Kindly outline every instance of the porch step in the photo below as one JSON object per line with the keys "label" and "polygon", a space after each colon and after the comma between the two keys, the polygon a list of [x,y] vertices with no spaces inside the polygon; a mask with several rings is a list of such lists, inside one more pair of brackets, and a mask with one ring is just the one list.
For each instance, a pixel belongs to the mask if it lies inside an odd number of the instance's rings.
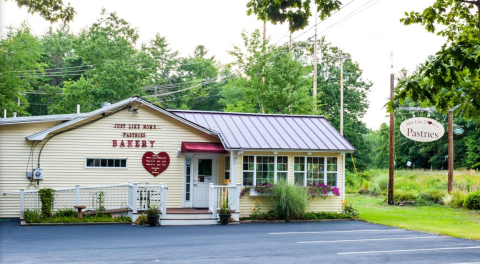
{"label": "porch step", "polygon": [[192,218],[188,219],[182,218],[161,218],[160,221],[160,225],[176,225],[180,226],[193,225],[217,225],[218,223],[218,218],[213,218],[209,217],[211,218]]}

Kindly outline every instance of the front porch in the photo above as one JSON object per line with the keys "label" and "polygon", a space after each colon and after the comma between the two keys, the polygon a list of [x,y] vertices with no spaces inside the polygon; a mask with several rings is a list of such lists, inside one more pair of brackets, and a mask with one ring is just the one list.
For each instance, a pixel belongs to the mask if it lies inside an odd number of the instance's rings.
{"label": "front porch", "polygon": [[[232,217],[237,221],[239,220],[239,201],[240,185],[216,185],[211,182],[208,186],[208,207],[204,208],[167,208],[168,191],[168,187],[163,184],[157,185],[152,185],[129,182],[124,184],[82,187],[78,185],[72,188],[55,189],[54,200],[52,208],[52,212],[54,213],[61,209],[70,208],[74,208],[74,206],[85,206],[84,213],[93,212],[98,210],[100,206],[104,206],[105,212],[114,215],[123,215],[130,216],[134,222],[138,216],[146,211],[153,204],[157,205],[160,209],[160,225],[213,225],[218,224],[219,199],[228,199],[232,213]],[[23,212],[26,210],[40,210],[41,206],[38,190],[28,191],[21,188],[19,192],[14,192],[4,193],[4,195],[12,195],[19,194],[20,202],[20,219],[23,219]]]}

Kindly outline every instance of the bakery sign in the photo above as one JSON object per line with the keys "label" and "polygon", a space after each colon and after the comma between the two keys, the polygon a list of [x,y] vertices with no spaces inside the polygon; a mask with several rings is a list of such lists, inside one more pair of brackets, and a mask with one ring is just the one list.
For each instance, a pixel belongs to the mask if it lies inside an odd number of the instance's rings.
{"label": "bakery sign", "polygon": [[433,119],[422,117],[411,118],[406,120],[401,123],[400,128],[401,133],[406,137],[412,140],[422,142],[431,142],[439,139],[445,134],[445,130],[442,124]]}

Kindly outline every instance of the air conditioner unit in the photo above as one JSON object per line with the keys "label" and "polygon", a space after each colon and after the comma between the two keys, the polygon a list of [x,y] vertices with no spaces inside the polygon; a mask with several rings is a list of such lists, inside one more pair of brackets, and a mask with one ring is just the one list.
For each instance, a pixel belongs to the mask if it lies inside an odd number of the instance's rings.
{"label": "air conditioner unit", "polygon": [[38,168],[34,170],[33,177],[34,180],[43,180],[43,176],[44,172],[42,168]]}

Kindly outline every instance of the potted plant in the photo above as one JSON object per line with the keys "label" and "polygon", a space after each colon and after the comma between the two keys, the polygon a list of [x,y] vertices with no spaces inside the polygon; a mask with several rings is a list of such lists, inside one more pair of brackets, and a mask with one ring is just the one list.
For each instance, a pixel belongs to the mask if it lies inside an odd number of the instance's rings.
{"label": "potted plant", "polygon": [[231,213],[230,205],[228,201],[228,196],[223,196],[220,200],[219,205],[219,209],[220,207],[219,213],[220,223],[223,225],[227,225],[230,223]]}
{"label": "potted plant", "polygon": [[159,219],[159,210],[158,206],[154,205],[150,205],[148,209],[146,210],[148,221],[149,226],[154,227],[158,225]]}

